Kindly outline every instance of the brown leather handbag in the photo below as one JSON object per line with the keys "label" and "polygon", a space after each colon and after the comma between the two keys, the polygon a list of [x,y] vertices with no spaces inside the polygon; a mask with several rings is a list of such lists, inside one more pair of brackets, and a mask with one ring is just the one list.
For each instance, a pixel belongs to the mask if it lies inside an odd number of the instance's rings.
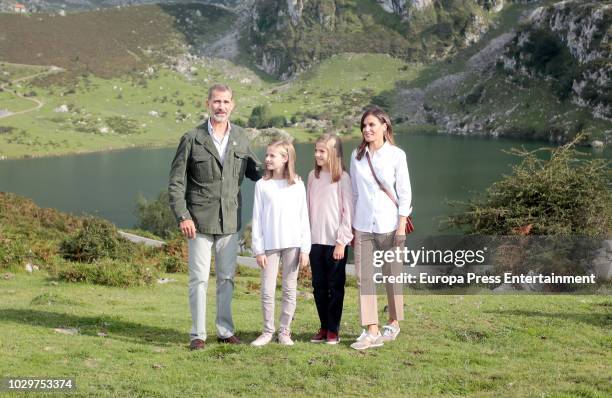
{"label": "brown leather handbag", "polygon": [[[385,186],[381,182],[376,175],[368,152],[366,152],[365,155],[367,159],[372,175],[382,191],[388,196],[399,210],[399,205],[393,196]],[[407,216],[405,230],[406,236],[414,231],[414,227],[412,219],[412,216]]]}

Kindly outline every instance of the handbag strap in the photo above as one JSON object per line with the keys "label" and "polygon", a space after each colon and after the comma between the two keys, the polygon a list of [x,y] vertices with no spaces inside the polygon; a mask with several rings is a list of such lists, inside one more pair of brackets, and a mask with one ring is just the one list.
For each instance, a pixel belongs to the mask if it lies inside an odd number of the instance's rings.
{"label": "handbag strap", "polygon": [[366,152],[365,155],[367,159],[369,167],[371,171],[372,175],[379,186],[381,190],[383,190],[386,194],[391,200],[397,208],[399,208],[399,204],[398,203],[393,196],[389,191],[381,182],[376,175],[369,154],[369,152]]}

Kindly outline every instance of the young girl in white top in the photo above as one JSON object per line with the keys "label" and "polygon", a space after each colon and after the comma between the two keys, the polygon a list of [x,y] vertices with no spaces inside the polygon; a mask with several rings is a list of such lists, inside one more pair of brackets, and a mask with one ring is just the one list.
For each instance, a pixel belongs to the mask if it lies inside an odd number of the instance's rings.
{"label": "young girl in white top", "polygon": [[310,256],[314,296],[318,314],[320,319],[320,329],[310,341],[315,343],[337,344],[344,297],[344,288],[346,277],[345,269],[348,252],[348,245],[353,237],[351,224],[353,203],[350,178],[342,163],[342,147],[339,137],[329,134],[323,134],[315,144],[315,169],[310,172],[308,179],[308,210],[310,217],[312,246]]}
{"label": "young girl in white top", "polygon": [[276,280],[280,261],[282,265],[282,301],[278,342],[284,345],[293,345],[290,332],[290,326],[296,307],[298,264],[304,268],[308,264],[311,242],[305,188],[295,171],[295,151],[293,146],[288,140],[279,140],[268,145],[265,160],[265,176],[257,182],[255,188],[252,227],[252,247],[258,264],[262,270],[261,285],[263,320],[263,334],[250,344],[257,346],[267,345],[272,339],[275,331],[274,314]]}

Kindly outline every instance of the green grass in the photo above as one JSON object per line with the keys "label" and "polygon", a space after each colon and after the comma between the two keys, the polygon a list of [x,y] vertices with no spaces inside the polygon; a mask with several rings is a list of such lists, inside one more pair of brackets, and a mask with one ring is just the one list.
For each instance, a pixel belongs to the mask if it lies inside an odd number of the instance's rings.
{"label": "green grass", "polygon": [[[296,346],[282,347],[274,343],[261,349],[221,345],[214,339],[214,287],[209,289],[208,331],[211,335],[204,351],[190,352],[187,348],[190,323],[186,288],[187,276],[180,274],[165,275],[177,279],[176,283],[127,289],[55,282],[40,274],[17,273],[13,279],[0,281],[0,375],[17,377],[76,377],[76,396],[145,396],[149,397],[220,396],[369,396],[572,397],[605,397],[612,393],[610,382],[612,337],[610,326],[612,301],[606,296],[530,296],[526,295],[464,296],[406,295],[407,315],[399,339],[378,349],[358,353],[347,347],[359,333],[355,288],[347,288],[342,327],[342,343],[338,346],[316,345],[306,342],[318,326],[314,302],[308,291],[300,290],[293,330]],[[237,277],[233,305],[237,332],[247,343],[257,336],[262,326],[257,271],[248,270]],[[72,336],[55,333],[53,328],[79,328],[79,334]]]}
{"label": "green grass", "polygon": [[[110,79],[88,76],[66,85],[37,86],[35,82],[23,82],[19,92],[37,91],[37,99],[45,103],[39,111],[0,119],[0,126],[14,128],[13,133],[0,135],[0,156],[12,157],[44,156],[118,149],[137,146],[174,146],[183,133],[198,124],[205,112],[204,103],[207,88],[214,82],[225,82],[233,88],[237,105],[232,118],[247,120],[254,106],[269,103],[274,116],[283,115],[288,119],[297,113],[307,113],[329,119],[349,118],[349,134],[357,135],[355,118],[373,96],[392,88],[397,81],[414,79],[420,67],[385,55],[361,54],[343,54],[328,59],[307,73],[288,83],[264,81],[248,69],[224,60],[208,60],[195,63],[196,71],[189,77],[167,68],[157,68],[153,74],[146,77],[135,74]],[[138,129],[134,134],[104,133],[108,118],[123,117],[133,120]],[[310,141],[319,136],[301,128],[286,129],[299,141]],[[66,113],[54,112],[60,105],[68,105],[72,111]],[[159,112],[159,117],[149,115],[151,111]]]}
{"label": "green grass", "polygon": [[0,84],[6,82],[10,81],[35,74],[46,71],[48,68],[46,67],[30,65],[25,65],[13,64],[5,62],[0,62]]}
{"label": "green grass", "polygon": [[36,104],[32,102],[22,98],[17,97],[11,92],[4,91],[0,93],[0,102],[1,104],[0,109],[5,109],[11,112],[17,112],[29,109],[36,107]]}

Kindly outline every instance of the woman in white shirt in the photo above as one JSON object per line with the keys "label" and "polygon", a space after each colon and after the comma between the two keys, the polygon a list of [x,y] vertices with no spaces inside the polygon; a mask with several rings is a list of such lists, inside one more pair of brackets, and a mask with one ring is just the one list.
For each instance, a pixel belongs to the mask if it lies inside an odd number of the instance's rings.
{"label": "woman in white shirt", "polygon": [[[381,273],[385,276],[401,275],[403,263],[399,261],[385,262],[381,270],[375,258],[381,260],[381,251],[394,251],[405,244],[405,231],[407,219],[411,212],[411,189],[405,152],[394,144],[392,126],[389,116],[381,108],[373,107],[365,111],[361,119],[362,143],[352,154],[350,168],[354,207],[353,225],[355,238],[354,252],[356,276],[359,288],[359,302],[361,325],[367,328],[351,347],[360,350],[380,346],[386,341],[395,340],[400,330],[399,321],[404,320],[402,283],[385,282],[388,301],[389,320],[381,335],[378,325],[378,316],[375,275]],[[387,193],[382,189],[376,179],[385,187]],[[381,281],[380,274],[376,281]]]}

